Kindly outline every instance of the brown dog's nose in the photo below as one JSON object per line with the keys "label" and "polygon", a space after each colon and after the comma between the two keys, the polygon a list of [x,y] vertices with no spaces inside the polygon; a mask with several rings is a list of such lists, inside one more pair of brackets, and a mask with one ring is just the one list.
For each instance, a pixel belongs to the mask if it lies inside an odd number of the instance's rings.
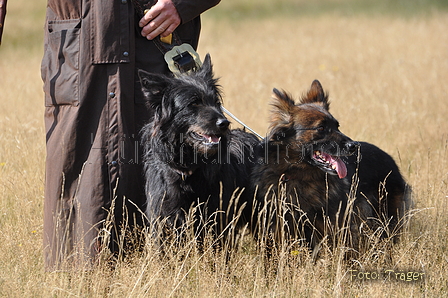
{"label": "brown dog's nose", "polygon": [[219,118],[216,122],[216,126],[221,130],[226,130],[229,126],[230,122],[225,118]]}
{"label": "brown dog's nose", "polygon": [[350,141],[345,144],[345,149],[349,154],[353,154],[357,152],[357,150],[360,145],[358,142],[354,141]]}

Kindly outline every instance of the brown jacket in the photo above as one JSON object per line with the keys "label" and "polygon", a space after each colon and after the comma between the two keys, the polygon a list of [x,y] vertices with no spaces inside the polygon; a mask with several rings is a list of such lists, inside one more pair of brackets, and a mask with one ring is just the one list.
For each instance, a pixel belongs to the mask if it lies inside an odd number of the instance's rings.
{"label": "brown jacket", "polygon": [[[140,36],[140,30],[131,0],[94,1],[90,0],[48,0],[45,30],[44,55],[41,69],[45,95],[45,119],[47,148],[44,220],[44,252],[47,269],[59,268],[63,262],[82,264],[82,260],[90,260],[111,240],[108,246],[116,251],[117,229],[122,225],[142,224],[139,208],[144,211],[145,196],[143,187],[139,130],[150,115],[143,101],[135,69],[141,68],[151,72],[167,73],[168,69],[161,53],[152,42]],[[173,0],[183,22],[176,31],[183,41],[197,46],[200,28],[199,14],[217,4],[220,0]],[[111,234],[102,231],[112,222],[116,228],[110,229]]]}

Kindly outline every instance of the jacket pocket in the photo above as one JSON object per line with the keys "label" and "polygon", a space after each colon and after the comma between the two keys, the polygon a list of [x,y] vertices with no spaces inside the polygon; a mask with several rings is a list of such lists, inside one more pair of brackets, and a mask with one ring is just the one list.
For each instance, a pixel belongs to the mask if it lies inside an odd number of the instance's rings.
{"label": "jacket pocket", "polygon": [[45,106],[64,105],[79,105],[79,56],[81,19],[75,20],[52,20],[47,23],[44,50],[44,55],[41,67],[41,73],[44,84],[45,98]]}

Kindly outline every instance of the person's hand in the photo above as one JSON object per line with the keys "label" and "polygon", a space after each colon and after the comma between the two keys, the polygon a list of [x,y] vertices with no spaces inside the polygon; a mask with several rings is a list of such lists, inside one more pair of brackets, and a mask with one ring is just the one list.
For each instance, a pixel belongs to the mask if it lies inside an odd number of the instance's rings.
{"label": "person's hand", "polygon": [[158,36],[165,37],[172,33],[181,23],[181,19],[174,5],[171,0],[159,0],[143,17],[139,22],[139,26],[142,27],[141,34],[149,40],[151,40]]}

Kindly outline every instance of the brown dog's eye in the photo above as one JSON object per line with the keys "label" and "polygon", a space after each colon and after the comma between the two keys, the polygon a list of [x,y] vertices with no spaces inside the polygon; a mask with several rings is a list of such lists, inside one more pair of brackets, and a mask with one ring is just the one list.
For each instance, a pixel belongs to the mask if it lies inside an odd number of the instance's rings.
{"label": "brown dog's eye", "polygon": [[320,126],[315,129],[319,132],[323,132],[325,129],[325,127],[324,126]]}

